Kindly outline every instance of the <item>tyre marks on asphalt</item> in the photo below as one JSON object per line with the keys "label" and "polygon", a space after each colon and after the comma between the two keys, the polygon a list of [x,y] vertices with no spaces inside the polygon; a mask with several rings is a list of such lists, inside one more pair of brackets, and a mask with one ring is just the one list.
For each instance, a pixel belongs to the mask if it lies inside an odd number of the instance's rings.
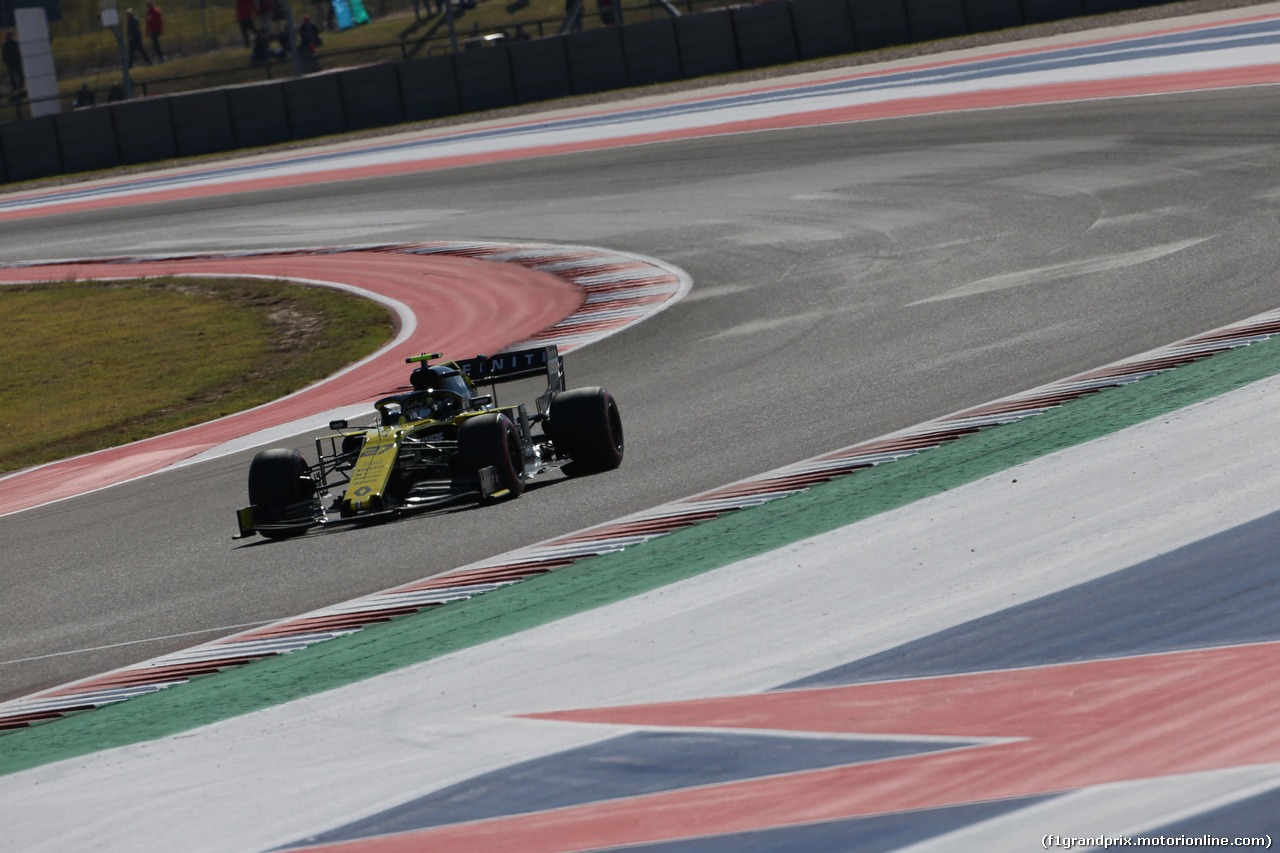
{"label": "tyre marks on asphalt", "polygon": [[1280,314],[1277,310],[1070,378],[948,416],[714,490],[396,588],[326,608],[109,673],[29,696],[0,705],[0,729],[22,727],[82,709],[112,703],[179,683],[197,675],[298,649],[410,613],[422,611],[487,592],[566,566],[586,557],[618,551],[701,521],[802,491],[813,485],[911,455],[995,425],[1022,420],[1104,388],[1130,383],[1238,347],[1261,341],[1280,331]]}

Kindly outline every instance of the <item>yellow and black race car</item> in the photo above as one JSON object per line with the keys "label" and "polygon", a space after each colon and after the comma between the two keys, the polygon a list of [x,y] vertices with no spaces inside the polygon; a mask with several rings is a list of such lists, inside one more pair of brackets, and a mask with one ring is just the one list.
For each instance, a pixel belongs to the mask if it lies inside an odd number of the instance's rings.
{"label": "yellow and black race car", "polygon": [[[376,400],[377,423],[357,428],[340,419],[328,425],[335,434],[316,439],[317,464],[313,468],[298,450],[276,449],[259,452],[250,465],[248,480],[250,506],[238,510],[239,539],[259,533],[272,538],[295,536],[320,525],[387,518],[468,498],[483,500],[519,497],[529,479],[556,468],[570,477],[618,468],[622,461],[625,442],[617,403],[605,387],[565,390],[563,361],[555,346],[433,364],[440,354],[424,355],[405,360],[418,365],[411,373],[411,391]],[[545,375],[547,383],[531,415],[524,404],[501,406],[496,403],[496,385]],[[484,384],[491,386],[488,395],[477,391]]]}

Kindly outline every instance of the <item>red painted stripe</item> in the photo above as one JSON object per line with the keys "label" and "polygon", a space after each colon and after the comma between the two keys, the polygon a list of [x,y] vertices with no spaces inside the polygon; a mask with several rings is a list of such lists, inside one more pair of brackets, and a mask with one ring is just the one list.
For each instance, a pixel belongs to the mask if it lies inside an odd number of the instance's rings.
{"label": "red painted stripe", "polygon": [[406,853],[425,849],[474,853],[563,853],[715,835],[869,815],[1056,792],[1109,783],[1280,761],[1280,739],[1275,736],[1273,710],[1280,701],[1280,645],[1273,643],[996,672],[644,706],[532,715],[535,719],[634,726],[1003,738],[1016,740],[910,757],[703,787],[301,849],[369,853]]}
{"label": "red painted stripe", "polygon": [[1059,405],[1097,392],[1100,388],[1082,388],[1068,391],[1026,397],[1010,401],[989,404],[970,409],[955,417],[955,419],[969,418],[977,416],[1026,411],[1038,408],[1045,408]]}
{"label": "red painted stripe", "polygon": [[916,435],[873,441],[851,447],[820,457],[816,461],[834,460],[871,454],[912,451],[935,446],[943,442],[955,440],[963,436],[979,432],[982,427],[976,426],[937,430]]}
{"label": "red painted stripe", "polygon": [[1190,344],[1235,340],[1256,335],[1269,335],[1280,333],[1280,321],[1274,321],[1235,327],[1222,331],[1199,336],[1190,339],[1186,342]]}
{"label": "red painted stripe", "polygon": [[241,665],[268,655],[242,655],[229,658],[165,666],[131,669],[104,675],[41,694],[41,699],[65,695],[76,695],[114,688],[150,685],[167,682],[186,680],[196,676],[210,674],[229,667]]}
{"label": "red painted stripe", "polygon": [[376,623],[389,621],[396,616],[412,614],[433,606],[438,606],[438,602],[428,602],[418,605],[401,607],[372,609],[363,611],[306,618],[275,624],[269,627],[236,636],[223,641],[229,645],[261,639],[275,638],[353,629]]}
{"label": "red painted stripe", "polygon": [[96,706],[88,704],[79,706],[64,706],[57,709],[45,712],[38,712],[8,717],[0,718],[0,731],[13,730],[24,728],[34,724],[59,718],[75,712],[93,710]]}
{"label": "red painted stripe", "polygon": [[473,570],[459,571],[433,577],[424,581],[395,589],[394,593],[421,591],[436,589],[445,590],[471,586],[518,581],[531,575],[543,573],[572,564],[575,560],[571,558],[562,558],[538,561],[531,561],[512,565]]}
{"label": "red painted stripe", "polygon": [[653,287],[664,286],[677,287],[679,283],[675,276],[659,274],[655,274],[641,278],[635,278],[617,282],[606,282],[585,284],[581,285],[588,294],[594,294],[619,291],[628,291],[643,287]]}
{"label": "red painted stripe", "polygon": [[607,540],[639,535],[661,534],[692,525],[698,522],[718,517],[728,510],[686,513],[641,521],[617,524],[589,530],[582,533],[558,539],[548,543],[544,547],[550,548],[584,542],[602,542]]}
{"label": "red painted stripe", "polygon": [[562,323],[530,336],[530,340],[545,340],[557,338],[569,335],[608,331],[622,327],[634,321],[635,317],[623,317],[613,319],[579,323],[570,322]]}

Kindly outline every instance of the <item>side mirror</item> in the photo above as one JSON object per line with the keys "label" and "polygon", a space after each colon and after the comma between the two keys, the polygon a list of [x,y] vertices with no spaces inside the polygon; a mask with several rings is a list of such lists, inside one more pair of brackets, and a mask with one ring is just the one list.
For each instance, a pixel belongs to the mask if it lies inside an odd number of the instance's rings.
{"label": "side mirror", "polygon": [[339,419],[337,420],[333,420],[329,422],[329,429],[336,431],[345,430],[348,426],[348,422],[344,419]]}

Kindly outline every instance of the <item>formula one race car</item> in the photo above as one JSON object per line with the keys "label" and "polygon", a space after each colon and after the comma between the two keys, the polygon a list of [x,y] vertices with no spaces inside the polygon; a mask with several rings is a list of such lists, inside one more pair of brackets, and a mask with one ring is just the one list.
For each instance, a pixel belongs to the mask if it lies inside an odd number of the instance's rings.
{"label": "formula one race car", "polygon": [[[470,498],[484,500],[519,497],[529,479],[556,468],[570,477],[618,468],[624,453],[623,431],[617,404],[605,387],[566,390],[562,359],[554,345],[499,355],[432,364],[438,353],[405,359],[419,365],[411,373],[411,391],[382,398],[375,403],[378,423],[352,428],[342,419],[328,424],[335,434],[315,439],[318,462],[313,468],[297,450],[273,449],[257,453],[250,466],[248,480],[250,506],[238,511],[239,539],[258,533],[273,539],[298,535],[315,526],[389,518]],[[536,413],[528,414],[525,404],[497,406],[496,384],[546,375],[547,390],[535,399]],[[490,394],[479,394],[477,385],[490,384]]]}

